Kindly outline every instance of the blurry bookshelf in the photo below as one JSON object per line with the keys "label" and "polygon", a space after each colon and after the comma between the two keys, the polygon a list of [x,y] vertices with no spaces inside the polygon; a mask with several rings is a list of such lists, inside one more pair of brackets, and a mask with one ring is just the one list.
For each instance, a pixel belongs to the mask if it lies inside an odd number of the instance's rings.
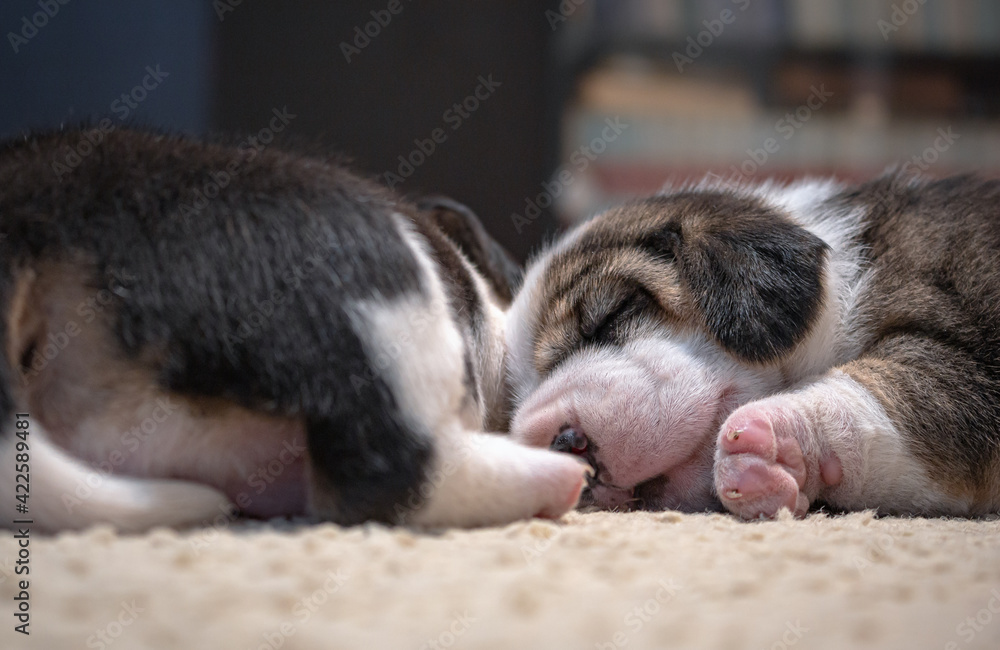
{"label": "blurry bookshelf", "polygon": [[992,176],[1000,173],[1000,1],[982,0],[593,0],[579,4],[566,0],[572,12],[548,14],[554,33],[552,56],[553,101],[561,121],[561,165],[543,189],[564,224],[570,224],[624,198],[654,192],[666,185],[699,180],[709,174],[743,183],[819,175],[859,181],[895,166],[939,176],[968,170]]}

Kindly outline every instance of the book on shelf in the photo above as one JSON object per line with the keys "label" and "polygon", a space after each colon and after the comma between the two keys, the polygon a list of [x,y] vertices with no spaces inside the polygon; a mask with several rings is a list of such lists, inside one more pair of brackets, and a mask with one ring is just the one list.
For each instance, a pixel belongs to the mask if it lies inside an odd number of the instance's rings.
{"label": "book on shelf", "polygon": [[826,50],[852,48],[908,52],[937,52],[955,54],[1000,54],[1000,3],[992,0],[595,0],[595,10],[589,15],[594,29],[618,41],[655,39],[681,45],[689,37],[694,37],[726,12],[732,17],[718,38],[732,45],[743,44],[764,46],[789,45],[804,49]]}

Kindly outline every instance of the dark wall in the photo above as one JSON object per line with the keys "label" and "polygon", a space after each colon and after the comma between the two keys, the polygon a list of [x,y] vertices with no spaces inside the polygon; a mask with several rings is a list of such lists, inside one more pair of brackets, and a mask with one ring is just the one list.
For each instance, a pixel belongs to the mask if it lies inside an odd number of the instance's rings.
{"label": "dark wall", "polygon": [[[8,34],[20,34],[24,21],[41,11],[38,0],[5,0],[0,5],[0,109],[0,135],[9,136],[29,128],[49,128],[109,116],[116,120],[196,133],[218,131],[239,136],[265,128],[275,107],[296,115],[283,135],[347,153],[361,172],[380,177],[399,168],[398,156],[408,157],[415,148],[414,139],[427,140],[440,127],[435,150],[395,189],[408,194],[445,193],[471,206],[501,242],[522,259],[555,223],[547,214],[519,235],[510,223],[511,212],[522,212],[526,197],[535,197],[555,164],[556,125],[547,111],[545,62],[551,29],[545,15],[546,4],[522,0],[399,2],[397,15],[386,12],[391,0],[283,2],[279,0],[107,0],[100,2],[42,0],[43,4],[59,8],[15,53]],[[123,119],[114,102],[141,82],[148,66],[158,65],[170,74]],[[456,129],[458,113],[444,113],[475,92],[479,79],[491,77],[500,84]],[[348,63],[340,47],[373,21],[372,10],[386,23]]]}
{"label": "dark wall", "polygon": [[[273,108],[286,106],[295,116],[294,133],[316,137],[351,156],[357,169],[375,175],[399,171],[399,156],[408,157],[417,148],[414,139],[424,140],[426,150],[434,129],[441,129],[434,151],[395,188],[406,193],[437,192],[448,194],[474,208],[501,243],[522,259],[553,221],[538,222],[519,236],[511,224],[510,213],[522,210],[526,196],[536,196],[554,163],[555,126],[547,120],[545,64],[550,29],[541,4],[529,1],[463,2],[401,2],[399,14],[379,13],[386,25],[369,25],[369,43],[346,58],[341,43],[354,47],[357,30],[374,21],[371,11],[385,11],[389,1],[369,2],[300,1],[291,12],[288,4],[275,1],[242,5],[225,14],[219,28],[218,90],[213,122],[220,128],[253,131],[263,127]],[[475,92],[481,76],[500,84],[467,118],[449,110]]]}
{"label": "dark wall", "polygon": [[[38,0],[2,0],[0,8],[0,136],[8,137],[28,129],[50,128],[108,117],[119,123],[150,125],[200,134],[208,128],[211,97],[212,38],[216,19],[209,3],[198,0],[175,0],[168,2],[109,0],[98,2],[43,0],[41,7]],[[157,65],[162,76],[154,89],[136,91],[137,102],[131,99],[134,90]],[[129,94],[133,107],[122,101],[121,94]]]}

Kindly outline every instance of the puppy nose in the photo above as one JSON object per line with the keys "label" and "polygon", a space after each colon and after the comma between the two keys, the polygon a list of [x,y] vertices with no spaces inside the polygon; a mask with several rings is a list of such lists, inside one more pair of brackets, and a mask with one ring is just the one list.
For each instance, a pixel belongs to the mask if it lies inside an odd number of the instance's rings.
{"label": "puppy nose", "polygon": [[588,448],[588,441],[585,435],[571,427],[567,427],[561,430],[550,446],[550,450],[578,455],[582,455],[586,453]]}

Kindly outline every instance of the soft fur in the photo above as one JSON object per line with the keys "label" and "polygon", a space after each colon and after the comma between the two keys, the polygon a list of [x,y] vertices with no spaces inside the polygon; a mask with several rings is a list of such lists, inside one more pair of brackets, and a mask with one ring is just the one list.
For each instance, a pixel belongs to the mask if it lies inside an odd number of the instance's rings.
{"label": "soft fur", "polygon": [[702,185],[632,202],[600,215],[565,236],[531,265],[509,316],[510,371],[517,407],[511,433],[520,442],[572,452],[588,460],[597,472],[584,501],[605,507],[707,509],[723,507],[743,517],[772,516],[783,506],[800,515],[819,502],[841,509],[875,508],[886,513],[976,515],[1000,510],[1000,182],[963,177],[934,181],[890,175],[857,187],[811,181],[786,186],[733,187]]}
{"label": "soft fur", "polygon": [[[25,518],[48,531],[107,521],[127,530],[204,521],[224,511],[260,516],[308,514],[345,524],[371,520],[432,525],[471,525],[503,522],[532,515],[557,516],[574,505],[585,471],[572,459],[523,447],[482,431],[505,426],[503,311],[517,270],[464,206],[437,199],[416,207],[324,160],[270,149],[222,146],[153,133],[89,130],[38,135],[7,143],[0,150],[0,332],[0,420],[2,427],[0,502],[12,520],[16,494],[31,491]],[[55,166],[69,150],[81,154],[75,167]]]}

